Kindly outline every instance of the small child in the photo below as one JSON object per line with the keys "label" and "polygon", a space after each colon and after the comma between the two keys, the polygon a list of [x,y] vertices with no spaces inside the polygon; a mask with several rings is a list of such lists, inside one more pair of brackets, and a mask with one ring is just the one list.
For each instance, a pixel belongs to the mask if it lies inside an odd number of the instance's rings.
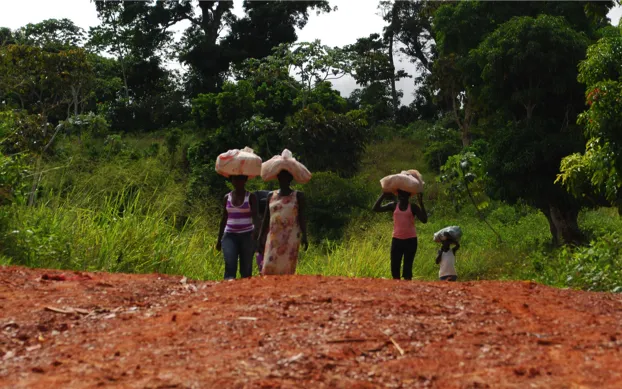
{"label": "small child", "polygon": [[[460,244],[451,237],[449,233],[445,232],[444,234],[445,240],[443,240],[441,248],[438,252],[436,263],[440,265],[439,274],[439,279],[442,281],[457,281],[457,273],[455,269],[455,255],[460,246]],[[456,245],[451,250],[450,248],[452,244]]]}

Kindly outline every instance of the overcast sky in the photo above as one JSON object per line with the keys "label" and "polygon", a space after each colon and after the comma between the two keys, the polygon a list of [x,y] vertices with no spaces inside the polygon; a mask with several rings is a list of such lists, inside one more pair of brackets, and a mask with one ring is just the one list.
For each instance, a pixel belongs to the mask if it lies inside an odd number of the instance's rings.
{"label": "overcast sky", "polygon": [[[320,39],[322,43],[331,46],[341,46],[355,42],[357,38],[382,31],[384,23],[377,10],[378,0],[329,0],[331,6],[337,6],[339,11],[317,16],[313,12],[306,27],[298,33],[300,41],[309,41]],[[87,30],[91,26],[99,24],[96,13],[94,3],[88,0],[0,0],[0,26],[15,29],[30,23],[37,23],[43,20],[53,18],[59,19],[64,18],[70,19],[77,25]],[[343,96],[348,96],[356,86],[352,78],[344,78],[332,82],[336,89],[340,90]],[[403,104],[409,104],[412,100],[412,79],[403,79],[398,82],[398,87],[404,90]],[[613,8],[608,16],[616,26],[622,14],[622,7]],[[410,64],[406,59],[396,65],[411,74],[415,73],[414,65]],[[235,14],[243,15],[242,0],[235,0]]]}

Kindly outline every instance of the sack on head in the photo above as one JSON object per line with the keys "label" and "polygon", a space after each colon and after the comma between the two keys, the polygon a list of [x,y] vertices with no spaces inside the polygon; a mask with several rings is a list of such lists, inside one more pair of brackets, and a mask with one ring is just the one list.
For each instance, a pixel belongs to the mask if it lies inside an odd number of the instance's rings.
{"label": "sack on head", "polygon": [[410,170],[406,171],[402,171],[401,173],[387,176],[380,180],[380,182],[383,192],[392,193],[396,194],[398,190],[401,190],[413,194],[422,193],[424,184],[420,173],[416,170]]}
{"label": "sack on head", "polygon": [[217,157],[215,169],[217,173],[227,177],[238,175],[243,175],[252,178],[261,175],[262,159],[255,154],[251,148],[246,147],[242,150],[234,149],[221,154]]}
{"label": "sack on head", "polygon": [[446,233],[454,241],[458,244],[462,236],[462,232],[460,226],[448,226],[434,233],[434,241],[440,243],[447,239]]}
{"label": "sack on head", "polygon": [[278,174],[283,170],[288,171],[293,177],[296,182],[304,184],[310,181],[312,175],[306,167],[295,159],[289,150],[285,149],[281,155],[275,156],[262,164],[261,171],[261,176],[264,181],[268,181],[276,179]]}

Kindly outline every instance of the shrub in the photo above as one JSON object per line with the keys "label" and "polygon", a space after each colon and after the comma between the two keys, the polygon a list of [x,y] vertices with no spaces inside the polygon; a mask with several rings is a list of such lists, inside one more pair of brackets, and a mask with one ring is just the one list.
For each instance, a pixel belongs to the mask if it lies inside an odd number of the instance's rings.
{"label": "shrub", "polygon": [[462,146],[460,134],[457,130],[451,128],[447,128],[437,124],[429,128],[425,137],[424,152],[424,157],[427,164],[430,168],[438,172],[450,156],[460,153]]}
{"label": "shrub", "polygon": [[533,268],[538,274],[536,279],[541,282],[565,287],[569,287],[593,291],[601,291],[622,292],[622,241],[618,233],[610,233],[592,240],[588,246],[576,247],[565,246],[550,255],[536,253],[531,256]]}
{"label": "shrub", "polygon": [[180,129],[175,128],[166,133],[166,143],[168,152],[170,156],[174,156],[178,149],[179,148],[182,136],[182,133]]}
{"label": "shrub", "polygon": [[81,136],[83,134],[87,133],[96,138],[103,138],[108,135],[110,127],[107,121],[103,115],[91,113],[74,116],[60,123],[61,129],[65,134]]}
{"label": "shrub", "polygon": [[307,199],[308,207],[307,214],[309,231],[313,239],[317,241],[324,239],[335,240],[342,237],[345,228],[352,218],[361,212],[369,209],[371,196],[366,189],[364,182],[359,178],[349,179],[341,178],[337,174],[329,172],[314,173],[312,180],[303,188]]}
{"label": "shrub", "polygon": [[301,156],[301,160],[311,171],[332,171],[344,176],[350,177],[355,174],[359,167],[368,137],[367,122],[364,112],[359,110],[351,111],[346,114],[337,114],[333,112],[324,110],[320,105],[312,104],[288,118],[284,131],[284,136],[290,149]]}

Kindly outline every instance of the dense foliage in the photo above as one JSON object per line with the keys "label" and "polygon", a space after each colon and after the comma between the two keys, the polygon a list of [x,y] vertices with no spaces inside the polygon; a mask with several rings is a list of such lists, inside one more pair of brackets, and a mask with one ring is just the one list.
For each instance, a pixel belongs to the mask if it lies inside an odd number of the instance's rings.
{"label": "dense foliage", "polygon": [[[606,16],[614,2],[486,2],[378,1],[384,28],[341,47],[329,47],[320,41],[298,42],[297,30],[304,28],[313,13],[340,12],[326,1],[243,1],[243,15],[234,15],[231,1],[93,2],[100,24],[86,31],[67,19],[49,19],[13,30],[0,28],[0,263],[130,271],[186,272],[210,278],[221,270],[212,249],[221,197],[231,185],[213,170],[216,156],[227,149],[250,146],[265,160],[287,148],[315,174],[310,184],[299,188],[307,192],[309,231],[314,244],[301,271],[330,274],[384,276],[379,267],[387,253],[389,221],[368,211],[383,176],[414,167],[424,173],[430,224],[418,227],[423,237],[448,224],[461,224],[466,232],[463,255],[471,261],[460,265],[467,277],[529,277],[553,284],[600,290],[620,290],[619,214],[596,206],[622,206],[621,108],[622,84],[622,27],[613,27]],[[396,82],[410,79],[415,90],[412,103],[405,106]],[[332,83],[351,76],[358,88],[344,97]],[[423,277],[432,277],[435,268],[425,260],[417,265]],[[257,179],[248,182],[249,190],[276,188]],[[399,69],[398,59],[416,64],[416,74]],[[433,256],[434,247],[422,237],[422,255]],[[592,222],[600,218],[606,232]],[[181,37],[173,31],[184,24]]]}

